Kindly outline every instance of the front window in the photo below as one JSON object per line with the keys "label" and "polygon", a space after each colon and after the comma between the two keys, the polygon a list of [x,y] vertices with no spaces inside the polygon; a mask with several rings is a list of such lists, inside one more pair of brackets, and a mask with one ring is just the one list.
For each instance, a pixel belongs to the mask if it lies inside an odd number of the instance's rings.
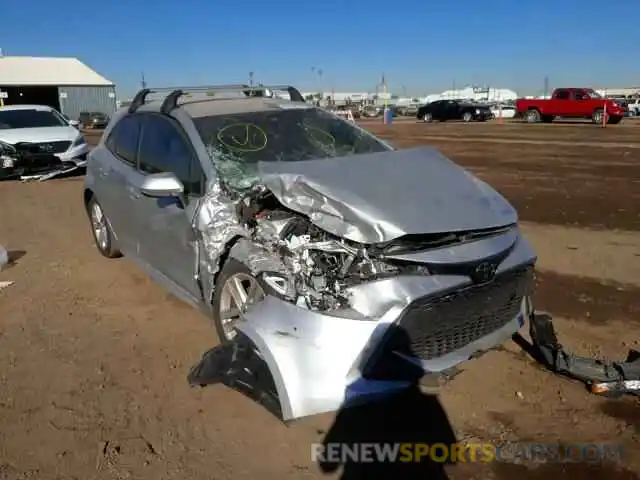
{"label": "front window", "polygon": [[54,112],[49,110],[23,109],[17,109],[15,110],[8,110],[0,111],[0,129],[15,129],[28,128],[51,127],[58,127],[67,125],[62,117]]}
{"label": "front window", "polygon": [[585,95],[586,94],[592,99],[599,99],[603,98],[601,95],[594,90],[593,89],[589,89],[585,91]]}
{"label": "front window", "polygon": [[219,172],[232,187],[247,188],[257,181],[257,162],[293,162],[332,157],[344,157],[350,155],[383,152],[391,148],[371,134],[353,124],[317,108],[284,108],[276,110],[196,118],[194,122]]}

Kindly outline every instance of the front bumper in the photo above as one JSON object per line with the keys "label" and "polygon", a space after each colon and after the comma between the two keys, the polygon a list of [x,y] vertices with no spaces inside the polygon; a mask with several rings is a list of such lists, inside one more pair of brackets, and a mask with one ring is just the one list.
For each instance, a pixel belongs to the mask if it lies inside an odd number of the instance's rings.
{"label": "front bumper", "polygon": [[57,154],[58,158],[59,158],[63,161],[69,161],[74,162],[76,166],[81,167],[86,166],[87,162],[87,154],[90,152],[88,144],[84,143],[84,144],[69,148],[68,150],[62,153]]}
{"label": "front bumper", "polygon": [[[535,263],[535,255],[528,242],[518,235],[498,266],[494,281],[475,287],[467,275],[400,276],[363,284],[351,289],[351,305],[360,317],[346,318],[301,308],[272,296],[268,297],[246,313],[245,319],[236,326],[254,344],[270,370],[279,399],[283,420],[288,420],[329,411],[367,401],[410,386],[414,382],[401,374],[376,375],[376,366],[390,356],[401,359],[407,370],[417,366],[422,373],[443,372],[509,339],[522,325],[531,308],[528,292],[520,291],[509,296],[510,309],[501,310],[502,321],[481,327],[479,320],[485,313],[468,311],[468,316],[457,314],[460,328],[457,340],[449,342],[454,315],[446,312],[444,318],[424,316],[425,322],[440,322],[441,326],[429,323],[417,324],[408,317],[417,304],[431,305],[451,298],[451,305],[457,306],[462,300],[453,298],[455,294],[494,285],[496,281]],[[504,250],[504,238],[494,238],[451,248],[424,253],[433,263],[457,261],[461,265],[475,257],[487,258],[492,249]],[[447,332],[449,336],[441,341],[438,348],[420,348],[421,343]],[[408,350],[397,344],[398,331],[402,332]],[[477,298],[488,299],[487,291],[478,291]],[[425,324],[429,333],[425,337]]]}

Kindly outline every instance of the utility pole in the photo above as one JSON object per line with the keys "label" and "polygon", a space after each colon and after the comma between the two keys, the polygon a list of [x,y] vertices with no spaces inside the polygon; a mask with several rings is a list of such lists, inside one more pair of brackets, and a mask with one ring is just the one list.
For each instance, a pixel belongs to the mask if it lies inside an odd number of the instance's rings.
{"label": "utility pole", "polygon": [[254,77],[254,73],[255,72],[251,71],[249,73],[249,86],[252,87],[253,87]]}
{"label": "utility pole", "polygon": [[144,72],[141,72],[141,88],[143,89],[147,88],[147,84],[145,78]]}
{"label": "utility pole", "polygon": [[549,86],[549,80],[548,76],[545,76],[544,79],[544,96],[545,98],[548,96]]}

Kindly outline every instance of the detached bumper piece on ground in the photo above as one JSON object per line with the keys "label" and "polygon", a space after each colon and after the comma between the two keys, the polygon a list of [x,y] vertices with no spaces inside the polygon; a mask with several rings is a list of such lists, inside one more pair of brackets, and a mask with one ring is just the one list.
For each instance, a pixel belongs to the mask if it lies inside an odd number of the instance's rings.
{"label": "detached bumper piece on ground", "polygon": [[0,142],[0,180],[6,180],[19,179],[25,181],[35,180],[42,181],[72,172],[78,168],[74,162],[68,162],[62,161],[59,157],[52,153],[42,150],[38,144],[26,143],[19,143],[14,145],[3,142]]}
{"label": "detached bumper piece on ground", "polygon": [[593,358],[576,356],[566,351],[558,341],[550,314],[534,313],[530,318],[530,333],[533,344],[523,346],[533,357],[553,372],[582,381],[587,384],[591,392],[608,396],[617,396],[628,394],[640,396],[640,353],[636,351],[630,351],[627,360],[623,362],[607,362]]}
{"label": "detached bumper piece on ground", "polygon": [[222,383],[242,393],[256,401],[277,417],[281,419],[282,415],[280,404],[273,379],[266,364],[250,341],[240,333],[234,342],[216,347],[206,352],[199,363],[192,368],[188,376],[188,380],[191,385],[203,387],[210,384]]}
{"label": "detached bumper piece on ground", "polygon": [[[567,352],[558,341],[552,322],[552,318],[549,314],[533,313],[530,317],[530,333],[533,343],[527,343],[522,337],[516,336],[518,343],[539,362],[553,372],[582,381],[587,384],[591,392],[613,397],[628,394],[640,396],[640,353],[631,351],[626,362],[606,362],[593,358],[577,356]],[[268,367],[249,339],[240,334],[233,343],[219,346],[206,352],[200,362],[192,368],[187,378],[191,385],[203,387],[210,384],[222,383],[243,393],[267,408],[273,414],[281,418],[282,412],[276,388]],[[403,362],[403,368],[410,369],[410,364]],[[417,372],[407,372],[411,377]],[[413,381],[406,384],[413,385]]]}

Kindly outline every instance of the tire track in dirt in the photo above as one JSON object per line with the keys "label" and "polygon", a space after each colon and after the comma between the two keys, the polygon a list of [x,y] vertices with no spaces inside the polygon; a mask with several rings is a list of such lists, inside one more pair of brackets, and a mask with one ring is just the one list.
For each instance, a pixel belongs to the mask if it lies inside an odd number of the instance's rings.
{"label": "tire track in dirt", "polygon": [[[404,137],[403,143],[407,145],[418,144],[422,141],[447,141],[481,143],[516,144],[532,145],[563,146],[576,147],[574,146],[613,149],[617,148],[634,149],[640,149],[640,143],[601,142],[595,142],[583,141],[579,142],[555,140],[542,140],[522,138],[494,138],[486,136],[461,136],[457,137],[427,134],[413,137]],[[384,138],[391,140],[391,135],[380,135]]]}
{"label": "tire track in dirt", "polygon": [[601,142],[639,143],[638,134],[640,130],[640,122],[604,129],[593,125],[576,123],[572,124],[532,125],[515,122],[506,122],[501,125],[494,122],[470,124],[456,122],[436,123],[427,125],[421,122],[409,122],[389,125],[385,125],[380,122],[362,124],[362,126],[381,136],[408,137],[440,136],[454,139],[474,136],[482,138],[536,140],[543,141]]}
{"label": "tire track in dirt", "polygon": [[513,144],[471,141],[461,142],[455,136],[440,140],[430,140],[428,136],[412,136],[399,128],[394,131],[387,131],[382,135],[401,147],[412,147],[420,145],[429,145],[438,148],[455,162],[469,169],[502,193],[517,208],[521,219],[532,222],[598,228],[610,228],[640,231],[640,213],[637,207],[640,203],[640,149],[617,148],[611,149],[580,146],[564,146],[541,144]]}

